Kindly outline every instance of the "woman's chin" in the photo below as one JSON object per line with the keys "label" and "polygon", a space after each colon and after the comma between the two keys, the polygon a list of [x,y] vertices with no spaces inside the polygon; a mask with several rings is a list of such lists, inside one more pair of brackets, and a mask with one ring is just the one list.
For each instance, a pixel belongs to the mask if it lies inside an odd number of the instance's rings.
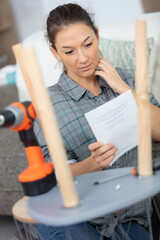
{"label": "woman's chin", "polygon": [[90,71],[80,72],[80,75],[84,77],[89,77],[94,75],[95,71],[95,69],[91,68],[93,69],[88,70]]}

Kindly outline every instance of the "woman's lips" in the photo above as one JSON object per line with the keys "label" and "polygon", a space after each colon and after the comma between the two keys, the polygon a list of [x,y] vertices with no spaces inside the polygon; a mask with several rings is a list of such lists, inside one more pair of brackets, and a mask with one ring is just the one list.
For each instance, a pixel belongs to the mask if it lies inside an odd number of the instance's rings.
{"label": "woman's lips", "polygon": [[92,64],[90,64],[85,66],[79,69],[82,71],[88,71],[91,67]]}

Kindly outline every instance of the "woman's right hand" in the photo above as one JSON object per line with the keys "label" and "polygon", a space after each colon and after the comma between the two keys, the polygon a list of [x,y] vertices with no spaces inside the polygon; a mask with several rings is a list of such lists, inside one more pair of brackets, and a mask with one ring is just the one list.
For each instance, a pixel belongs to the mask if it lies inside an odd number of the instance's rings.
{"label": "woman's right hand", "polygon": [[98,75],[102,77],[108,84],[113,90],[114,91],[120,94],[121,94],[130,89],[130,87],[124,82],[115,68],[108,60],[104,58],[100,58],[98,62],[97,68],[98,67],[99,68],[96,72],[95,70],[95,75]]}
{"label": "woman's right hand", "polygon": [[99,165],[100,167],[105,168],[109,167],[109,165],[113,160],[115,156],[117,149],[112,143],[109,143],[104,145],[104,144],[100,142],[96,142],[91,144],[88,146],[88,149],[91,151],[91,155]]}
{"label": "woman's right hand", "polygon": [[82,174],[89,173],[93,172],[100,171],[105,168],[108,168],[110,163],[111,163],[115,156],[117,149],[112,143],[106,144],[105,145],[100,142],[96,142],[89,145],[88,148],[91,152],[91,156],[90,156],[82,161],[74,163],[69,164],[73,176],[74,176]]}

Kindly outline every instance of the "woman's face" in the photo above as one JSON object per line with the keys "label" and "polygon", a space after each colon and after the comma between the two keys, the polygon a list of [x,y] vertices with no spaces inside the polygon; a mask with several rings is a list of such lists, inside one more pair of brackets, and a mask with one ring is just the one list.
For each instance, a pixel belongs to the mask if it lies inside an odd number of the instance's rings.
{"label": "woman's face", "polygon": [[94,72],[97,65],[99,56],[98,51],[99,36],[96,36],[93,30],[88,26],[84,23],[79,22],[81,23],[77,23],[67,26],[57,33],[55,41],[56,50],[55,51],[52,47],[51,50],[55,57],[57,58],[63,62],[67,69],[67,73],[71,78],[76,81],[77,77],[82,78],[90,77]]}

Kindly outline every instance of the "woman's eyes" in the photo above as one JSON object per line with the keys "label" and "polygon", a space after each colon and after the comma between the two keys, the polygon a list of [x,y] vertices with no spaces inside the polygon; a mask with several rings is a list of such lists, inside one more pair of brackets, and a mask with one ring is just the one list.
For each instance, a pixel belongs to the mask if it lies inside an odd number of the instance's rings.
{"label": "woman's eyes", "polygon": [[68,55],[73,53],[73,50],[69,51],[64,53]]}
{"label": "woman's eyes", "polygon": [[[65,54],[69,55],[73,53],[75,51],[73,50],[69,50],[71,51],[65,52]],[[84,47],[88,47],[92,45],[92,41],[91,43],[89,43],[85,45],[84,46]]]}
{"label": "woman's eyes", "polygon": [[87,44],[86,43],[85,47],[88,47],[92,45],[92,42]]}

